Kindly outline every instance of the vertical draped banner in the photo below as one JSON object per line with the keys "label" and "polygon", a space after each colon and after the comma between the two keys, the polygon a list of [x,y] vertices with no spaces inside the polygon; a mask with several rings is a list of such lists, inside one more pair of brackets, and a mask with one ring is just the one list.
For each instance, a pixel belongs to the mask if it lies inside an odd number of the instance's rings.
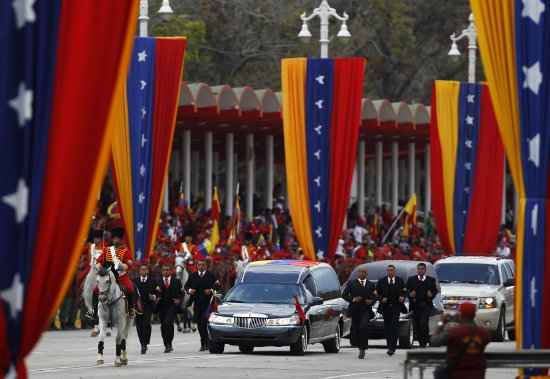
{"label": "vertical draped banner", "polygon": [[140,260],[149,255],[156,239],[162,199],[173,140],[186,42],[186,38],[135,38],[129,74],[125,88],[119,91],[119,110],[116,134],[112,144],[113,174],[130,247],[136,259]]}
{"label": "vertical draped banner", "polygon": [[286,170],[287,174],[290,211],[297,237],[308,259],[329,258],[334,255],[337,241],[341,233],[347,207],[356,158],[360,121],[362,91],[366,61],[361,58],[315,59],[307,60],[302,58],[282,60],[283,114]]}
{"label": "vertical draped banner", "polygon": [[[478,29],[481,54],[510,168],[516,189],[520,198],[517,232],[516,263],[516,339],[518,348],[550,348],[550,280],[547,275],[550,270],[550,243],[547,238],[549,229],[548,194],[550,139],[550,2],[538,0],[532,1],[498,0],[472,0],[471,3]],[[535,375],[531,370],[526,375]]]}
{"label": "vertical draped banner", "polygon": [[0,240],[4,247],[0,253],[0,376],[27,378],[24,360],[38,340],[61,301],[70,282],[89,224],[108,161],[108,150],[111,133],[109,120],[116,84],[125,78],[137,10],[136,1],[110,1],[84,0],[79,2],[63,1],[36,1],[29,14],[7,2],[1,3],[0,46],[5,56],[0,61],[0,117],[3,123],[0,132],[4,147],[0,152],[0,171],[4,177],[0,184]]}
{"label": "vertical draped banner", "polygon": [[502,208],[502,191],[504,168],[504,154],[487,86],[480,84],[440,81],[435,82],[432,103],[433,110],[430,134],[433,148],[432,173],[433,212],[441,240],[445,249],[458,255],[489,255],[495,250],[500,223],[500,216]]}

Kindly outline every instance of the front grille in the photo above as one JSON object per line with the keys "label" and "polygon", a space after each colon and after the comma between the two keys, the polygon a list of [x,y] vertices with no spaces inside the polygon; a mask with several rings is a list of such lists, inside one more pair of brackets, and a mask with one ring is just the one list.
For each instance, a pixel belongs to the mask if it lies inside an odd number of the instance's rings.
{"label": "front grille", "polygon": [[449,310],[457,310],[460,304],[465,302],[469,302],[473,303],[477,305],[478,301],[478,297],[466,296],[445,296],[442,298],[443,306],[444,304],[444,309]]}
{"label": "front grille", "polygon": [[241,328],[252,329],[264,327],[266,323],[266,318],[254,317],[243,317],[235,316],[234,319],[234,325]]}

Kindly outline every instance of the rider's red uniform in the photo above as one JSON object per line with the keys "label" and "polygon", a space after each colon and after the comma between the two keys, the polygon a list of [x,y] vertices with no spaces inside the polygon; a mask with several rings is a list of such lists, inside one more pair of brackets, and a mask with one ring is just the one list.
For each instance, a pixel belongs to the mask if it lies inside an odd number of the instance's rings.
{"label": "rider's red uniform", "polygon": [[[134,287],[133,283],[125,271],[123,271],[118,273],[118,282],[124,289],[127,294],[134,294]],[[124,245],[119,247],[115,248],[115,253],[119,260],[126,265],[131,266],[132,260],[128,249]],[[110,247],[103,248],[102,254],[97,258],[97,262],[104,266],[113,265],[113,259]]]}

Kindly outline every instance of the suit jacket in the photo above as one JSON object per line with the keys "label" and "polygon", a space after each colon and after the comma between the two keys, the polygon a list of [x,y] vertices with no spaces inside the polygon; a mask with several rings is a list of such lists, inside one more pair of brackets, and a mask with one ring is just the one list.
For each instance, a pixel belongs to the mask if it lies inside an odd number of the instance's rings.
{"label": "suit jacket", "polygon": [[152,312],[154,310],[155,302],[151,301],[149,296],[152,294],[156,294],[156,289],[157,283],[149,275],[143,284],[139,275],[134,281],[134,285],[137,291],[136,291],[138,295],[145,312],[146,311]]}
{"label": "suit jacket", "polygon": [[210,272],[206,271],[202,278],[199,273],[195,272],[190,275],[186,284],[185,285],[185,290],[187,291],[190,289],[195,289],[196,293],[192,295],[191,300],[196,308],[203,310],[207,309],[210,303],[212,295],[207,295],[203,292],[207,289],[214,289],[218,287],[218,281],[216,277]]}
{"label": "suit jacket", "polygon": [[[376,299],[375,290],[375,285],[367,279],[365,285],[366,286],[361,285],[360,281],[357,279],[348,284],[343,293],[343,298],[350,303],[349,310],[351,317],[358,317],[362,315],[366,312],[370,318],[374,317],[372,310],[372,304],[368,304],[364,300],[367,299],[374,300]],[[352,301],[354,297],[361,297],[364,299],[363,301],[359,302],[355,302]]]}
{"label": "suit jacket", "polygon": [[[380,302],[379,308],[382,314],[390,310],[394,312],[398,311],[402,313],[406,313],[407,311],[405,305],[399,301],[399,296],[405,296],[405,288],[404,281],[399,277],[394,277],[395,280],[393,285],[390,285],[387,275],[377,281],[376,289]],[[381,301],[384,297],[388,299],[386,303],[382,303]]]}
{"label": "suit jacket", "polygon": [[182,286],[181,281],[174,276],[171,276],[170,285],[166,288],[163,277],[157,284],[157,286],[160,291],[156,290],[159,296],[158,310],[161,311],[175,305],[174,300],[181,300],[182,296]]}
{"label": "suit jacket", "polygon": [[[433,306],[432,300],[438,292],[437,289],[436,282],[434,278],[426,275],[424,281],[419,280],[418,276],[416,275],[408,278],[406,285],[407,293],[409,298],[409,302],[411,310],[428,307],[428,308],[432,308]],[[413,289],[416,293],[415,297],[411,297],[410,294]],[[428,297],[427,293],[429,289],[432,293],[432,297]]]}

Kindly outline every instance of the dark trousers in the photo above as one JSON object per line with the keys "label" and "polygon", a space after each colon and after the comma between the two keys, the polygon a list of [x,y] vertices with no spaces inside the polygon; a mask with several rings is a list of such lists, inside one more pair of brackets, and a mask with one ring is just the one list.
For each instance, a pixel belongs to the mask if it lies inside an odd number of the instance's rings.
{"label": "dark trousers", "polygon": [[384,323],[384,332],[387,342],[387,346],[389,350],[396,350],[398,337],[399,333],[399,317],[400,311],[397,306],[393,307],[389,306],[383,313]]}
{"label": "dark trousers", "polygon": [[151,310],[144,310],[144,313],[141,315],[136,315],[135,320],[136,328],[139,340],[142,346],[146,346],[150,343],[151,331]]}
{"label": "dark trousers", "polygon": [[368,312],[363,313],[355,314],[352,315],[352,323],[350,333],[350,341],[352,345],[360,349],[368,349]]}
{"label": "dark trousers", "polygon": [[201,346],[206,346],[207,344],[208,338],[208,334],[207,330],[208,318],[207,320],[206,315],[207,307],[206,309],[201,307],[194,307],[194,312],[195,320],[197,324],[197,329],[198,329],[201,341]]}
{"label": "dark trousers", "polygon": [[161,333],[165,347],[171,346],[174,336],[174,324],[176,313],[176,309],[174,305],[169,306],[161,307],[159,311],[159,316],[161,323]]}
{"label": "dark trousers", "polygon": [[427,307],[416,307],[413,311],[413,325],[415,334],[418,341],[420,345],[425,346],[429,341],[429,323],[430,309]]}

